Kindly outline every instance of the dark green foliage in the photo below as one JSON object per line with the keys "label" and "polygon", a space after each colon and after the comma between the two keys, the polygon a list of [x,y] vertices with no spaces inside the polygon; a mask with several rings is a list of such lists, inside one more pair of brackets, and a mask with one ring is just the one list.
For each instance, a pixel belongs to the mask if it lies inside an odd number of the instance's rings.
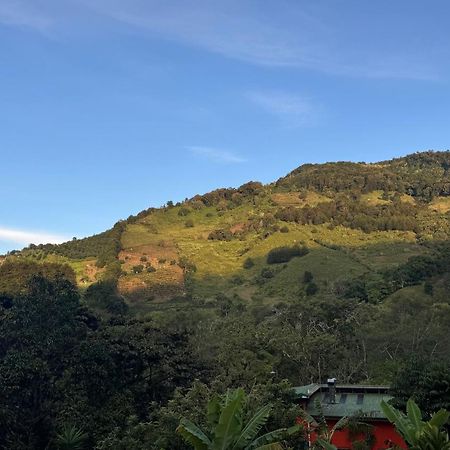
{"label": "dark green foliage", "polygon": [[127,312],[128,308],[122,296],[118,293],[116,285],[113,280],[106,280],[104,281],[100,281],[89,286],[85,293],[84,297],[89,307],[102,309],[112,314],[124,314]]}
{"label": "dark green foliage", "polygon": [[[245,243],[233,245],[231,257],[242,258],[260,253],[261,245],[270,250],[272,241],[287,242],[286,236],[276,235],[264,243],[261,239],[278,230],[278,219],[325,226],[291,227],[292,243],[302,234],[318,243],[304,261],[288,261],[297,255],[297,247],[275,248],[272,262],[282,263],[261,268],[262,260],[245,259],[242,269],[219,278],[216,289],[202,296],[194,289],[210,275],[202,271],[194,277],[195,264],[184,256],[181,244],[179,257],[167,261],[183,268],[185,295],[163,302],[149,291],[140,303],[130,303],[130,313],[116,288],[122,265],[117,258],[121,232],[128,223],[139,223],[138,231],[159,232],[146,218],[153,210],[143,211],[115,228],[114,246],[104,244],[104,234],[58,246],[34,246],[9,258],[24,265],[11,268],[8,261],[0,267],[0,286],[7,286],[0,296],[0,448],[11,450],[56,448],[58,436],[67,428],[66,438],[76,438],[77,430],[86,433],[85,450],[185,450],[189,448],[174,431],[182,416],[207,428],[203,412],[207,399],[230,388],[242,387],[250,393],[248,400],[249,414],[266,403],[274,404],[267,426],[271,429],[293,425],[299,408],[289,396],[289,382],[295,385],[324,381],[327,376],[336,376],[341,383],[391,383],[399,405],[412,395],[426,412],[448,404],[448,356],[450,352],[450,306],[448,302],[450,251],[446,243],[431,240],[436,230],[446,239],[448,215],[431,212],[423,202],[448,189],[448,154],[428,154],[377,165],[346,165],[306,166],[274,187],[251,183],[236,189],[221,189],[162,210],[158,224],[162,248],[174,240],[166,233],[165,222],[182,228],[191,218],[173,220],[178,209],[200,210],[206,206],[224,211],[204,215],[217,217],[216,239],[246,239]],[[78,293],[63,277],[75,280],[73,271],[53,266],[23,263],[25,257],[41,261],[48,253],[69,250],[75,254],[99,258],[99,265],[106,264],[101,281],[87,288],[80,305]],[[383,254],[388,237],[400,241],[411,232],[369,236],[382,245],[372,253],[365,253],[367,243],[356,244],[356,234],[335,227],[339,225],[366,230],[419,230],[417,244],[404,249],[422,254],[406,261],[401,255],[383,266],[383,258],[390,260],[390,252]],[[288,197],[297,208],[278,208],[268,195],[290,189],[309,199],[311,188],[330,198],[331,202],[300,208],[296,193]],[[327,259],[344,262],[349,258],[353,260],[340,279],[326,272]],[[361,198],[361,194],[379,188],[388,204],[372,206]],[[38,269],[52,280],[27,285],[25,281]],[[404,192],[415,196],[416,204],[405,205],[400,195]],[[141,259],[142,271],[156,271],[147,260]],[[411,354],[418,355],[418,362],[404,363]],[[301,442],[288,441],[286,447],[300,448]],[[226,227],[241,223],[234,235]],[[155,276],[142,274],[142,280],[157,281]],[[368,254],[375,255],[378,261],[366,263]],[[339,235],[339,244],[329,241]],[[102,316],[99,320],[89,309]]]}
{"label": "dark green foliage", "polygon": [[129,224],[133,224],[137,222],[138,220],[150,215],[151,214],[157,209],[155,208],[151,207],[141,211],[136,215],[132,215],[127,218],[126,223]]}
{"label": "dark green foliage", "polygon": [[303,283],[310,283],[313,279],[314,278],[312,272],[308,271],[305,271],[303,275]]}
{"label": "dark green foliage", "polygon": [[287,233],[289,232],[289,228],[285,225],[281,227],[280,230],[281,233]]}
{"label": "dark green foliage", "polygon": [[426,201],[431,200],[434,196],[450,194],[450,173],[449,168],[450,152],[424,152],[410,155],[382,163],[372,164],[342,162],[322,164],[305,164],[277,181],[277,187],[285,189],[303,189],[314,190],[328,194],[346,191],[369,192],[374,190],[395,191],[408,194]]}
{"label": "dark green foliage", "polygon": [[238,285],[242,285],[245,281],[245,280],[242,276],[236,275],[235,275],[230,279],[231,283],[238,286]]}
{"label": "dark green foliage", "polygon": [[289,262],[292,258],[304,256],[309,253],[308,247],[303,246],[295,246],[291,247],[280,247],[273,249],[268,253],[267,258],[267,264],[275,264]]}
{"label": "dark green foliage", "polygon": [[117,280],[123,273],[121,265],[121,263],[117,260],[114,261],[109,263],[105,268],[105,270],[102,277],[103,280],[110,280],[117,281]]}
{"label": "dark green foliage", "polygon": [[203,430],[186,418],[182,418],[178,427],[177,431],[187,443],[193,446],[195,450],[212,450],[220,448],[224,450],[247,450],[267,448],[271,446],[275,448],[281,448],[280,440],[290,435],[299,434],[300,426],[293,426],[263,433],[261,431],[268,421],[272,410],[272,404],[264,405],[257,409],[253,416],[245,412],[247,401],[246,395],[242,387],[233,390],[229,390],[222,396],[217,395],[211,398],[206,409],[206,415],[208,426]]}
{"label": "dark green foliage", "polygon": [[[12,297],[8,308],[0,307],[0,439],[0,448],[12,450],[45,450],[52,443],[83,441],[87,448],[92,448],[113,430],[125,428],[131,415],[142,421],[148,420],[149,405],[166,402],[176,387],[185,388],[195,378],[200,376],[198,356],[195,363],[186,333],[173,330],[162,331],[149,323],[119,318],[102,325],[80,305],[78,293],[70,282],[61,278],[52,283],[41,277],[35,277],[30,282],[26,295]],[[60,424],[70,424],[61,429]]]}
{"label": "dark green foliage", "polygon": [[87,439],[87,435],[80,429],[77,426],[65,424],[60,432],[56,435],[56,444],[58,449],[65,450],[81,450],[85,448],[84,444]]}
{"label": "dark green foliage", "polygon": [[265,279],[273,278],[275,274],[273,270],[269,268],[266,267],[261,270],[260,276]]}
{"label": "dark green foliage", "polygon": [[61,278],[52,283],[41,277],[35,277],[30,280],[27,294],[15,297],[10,308],[6,310],[0,308],[0,414],[2,426],[0,428],[0,448],[17,449],[43,449],[48,441],[48,435],[52,426],[53,409],[57,394],[55,382],[60,377],[66,359],[76,346],[79,339],[86,335],[87,329],[81,318],[79,300],[75,287],[68,281]]}
{"label": "dark green foliage", "polygon": [[419,231],[419,226],[415,215],[418,211],[417,207],[401,202],[397,204],[370,206],[365,202],[355,201],[347,196],[340,196],[339,199],[328,202],[320,203],[314,207],[306,206],[302,208],[288,207],[279,209],[276,214],[277,219],[289,222],[295,222],[301,224],[312,224],[317,225],[331,222],[335,225],[342,225],[351,228],[358,228],[366,232],[370,232],[378,230],[384,231],[391,230],[404,230]]}
{"label": "dark green foliage", "polygon": [[316,294],[317,293],[319,289],[316,283],[312,282],[309,282],[306,286],[305,292],[307,296],[311,296]]}
{"label": "dark green foliage", "polygon": [[143,272],[144,268],[144,267],[141,263],[140,265],[136,265],[132,267],[132,272],[136,274],[139,274]]}
{"label": "dark green foliage", "polygon": [[389,421],[394,424],[398,433],[404,440],[410,449],[419,450],[450,450],[450,441],[447,427],[450,416],[450,412],[444,409],[442,409],[432,415],[428,421],[423,420],[423,413],[413,399],[408,399],[406,406],[406,414],[405,414],[383,400],[381,403],[381,408],[384,414]]}
{"label": "dark green foliage", "polygon": [[197,269],[194,263],[186,258],[187,257],[181,257],[178,263],[179,267],[183,269],[185,273],[187,273],[196,272]]}
{"label": "dark green foliage", "polygon": [[228,208],[229,207],[241,205],[246,199],[251,198],[262,193],[264,190],[264,186],[258,182],[250,182],[241,186],[237,189],[227,188],[218,189],[203,195],[195,195],[190,201],[191,205],[194,202],[200,202],[205,206],[216,206],[220,204],[224,205]]}
{"label": "dark green foliage", "polygon": [[407,360],[397,373],[391,386],[391,392],[394,397],[393,405],[405,411],[408,399],[412,398],[427,415],[430,416],[442,408],[450,410],[450,361],[434,361],[427,358],[422,358],[414,357]]}
{"label": "dark green foliage", "polygon": [[122,234],[126,227],[126,222],[117,222],[112,229],[96,235],[87,238],[74,240],[59,245],[49,244],[42,244],[34,247],[49,253],[53,253],[75,259],[80,259],[92,257],[97,257],[97,265],[102,268],[107,264],[114,261],[121,248],[120,240]]}
{"label": "dark green foliage", "polygon": [[209,241],[210,240],[214,240],[229,241],[233,238],[233,235],[230,230],[226,229],[220,229],[212,231],[208,236]]}
{"label": "dark green foliage", "polygon": [[[450,245],[442,243],[435,247],[432,254],[420,256],[414,256],[408,259],[408,261],[391,270],[386,270],[376,273],[371,273],[361,278],[349,281],[345,284],[343,295],[348,298],[357,298],[363,301],[380,301],[389,295],[402,288],[419,284],[433,276],[447,272],[450,265]],[[426,289],[430,290],[429,285]]]}
{"label": "dark green foliage", "polygon": [[7,261],[0,265],[0,293],[9,294],[25,293],[31,278],[37,275],[41,275],[49,279],[54,280],[62,277],[75,284],[75,274],[71,267],[65,264],[64,265],[53,263],[36,263],[29,261],[13,260],[15,261]]}
{"label": "dark green foliage", "polygon": [[433,294],[433,289],[434,291],[433,284],[431,282],[427,281],[424,284],[424,294],[432,296]]}

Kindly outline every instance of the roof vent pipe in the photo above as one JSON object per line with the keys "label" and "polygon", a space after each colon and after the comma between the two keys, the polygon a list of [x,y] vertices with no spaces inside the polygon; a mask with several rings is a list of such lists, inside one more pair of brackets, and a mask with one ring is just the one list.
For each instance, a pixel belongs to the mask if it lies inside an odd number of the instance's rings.
{"label": "roof vent pipe", "polygon": [[328,392],[328,403],[332,404],[336,403],[336,378],[329,378],[328,380],[327,378]]}

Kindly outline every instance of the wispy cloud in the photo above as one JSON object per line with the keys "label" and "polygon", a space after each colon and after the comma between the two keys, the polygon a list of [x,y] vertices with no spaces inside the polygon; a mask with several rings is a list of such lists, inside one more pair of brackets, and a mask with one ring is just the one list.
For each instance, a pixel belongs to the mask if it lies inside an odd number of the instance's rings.
{"label": "wispy cloud", "polygon": [[2,0],[0,3],[0,24],[23,27],[30,27],[44,32],[52,22],[52,19],[47,15],[43,14],[39,8],[33,5],[33,3],[19,0]]}
{"label": "wispy cloud", "polygon": [[36,244],[56,243],[61,243],[68,240],[68,238],[63,236],[49,233],[26,230],[22,230],[0,227],[0,241],[5,241],[10,242],[21,245],[27,245],[31,243]]}
{"label": "wispy cloud", "polygon": [[[306,69],[333,75],[372,78],[394,78],[424,80],[434,80],[438,78],[447,55],[446,47],[439,43],[444,40],[424,31],[418,37],[414,19],[405,33],[400,28],[395,14],[386,15],[383,8],[376,9],[374,17],[366,12],[366,5],[353,2],[336,8],[332,2],[304,2],[283,0],[266,0],[263,4],[251,0],[117,0],[0,0],[0,23],[24,27],[32,27],[48,34],[72,28],[78,30],[95,25],[97,32],[102,29],[102,21],[108,23],[104,29],[111,33],[111,21],[115,22],[115,27],[124,26],[134,31],[139,30],[147,35],[195,47],[230,58],[261,66]],[[405,13],[404,22],[411,18]]]}
{"label": "wispy cloud", "polygon": [[209,147],[197,146],[189,146],[185,148],[187,148],[192,154],[197,155],[213,162],[229,164],[246,162],[247,160],[234,153],[227,151]]}
{"label": "wispy cloud", "polygon": [[[372,32],[380,32],[361,29],[362,25],[355,26],[355,19],[350,16],[347,21],[331,13],[330,8],[314,6],[299,2],[266,1],[262,9],[259,3],[244,0],[223,2],[214,0],[89,0],[89,6],[97,12],[129,26],[162,38],[197,47],[235,59],[262,66],[302,68],[320,71],[330,74],[359,77],[386,78],[435,79],[436,74],[431,64],[426,64],[427,54],[423,52],[419,55],[417,49],[407,50],[407,45],[389,48],[377,47],[367,49],[364,44]],[[382,31],[392,35],[392,42],[398,42],[396,25],[389,24],[393,28]],[[361,33],[367,35],[365,41]]]}
{"label": "wispy cloud", "polygon": [[266,112],[275,116],[285,125],[294,126],[300,126],[311,125],[315,122],[317,113],[316,109],[312,106],[310,101],[304,97],[297,94],[281,91],[271,91],[267,92],[261,91],[254,91],[246,93],[246,97],[256,105]]}

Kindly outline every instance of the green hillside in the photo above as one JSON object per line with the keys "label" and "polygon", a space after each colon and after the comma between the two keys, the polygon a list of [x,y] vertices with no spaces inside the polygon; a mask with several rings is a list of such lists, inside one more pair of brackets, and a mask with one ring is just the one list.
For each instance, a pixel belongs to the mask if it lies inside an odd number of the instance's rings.
{"label": "green hillside", "polygon": [[[450,153],[428,152],[377,164],[334,163],[303,166],[268,186],[253,181],[235,189],[221,189],[175,204],[144,210],[98,235],[57,245],[31,246],[0,258],[0,415],[0,448],[27,449],[70,448],[55,445],[67,436],[82,435],[84,448],[94,450],[189,449],[176,432],[181,417],[201,422],[207,399],[239,387],[248,392],[250,409],[272,403],[271,427],[290,427],[298,416],[298,402],[291,387],[324,381],[333,376],[343,384],[390,384],[397,405],[402,406],[412,396],[427,413],[450,407],[450,194]],[[298,436],[286,442],[286,448],[303,448],[304,437]]]}
{"label": "green hillside", "polygon": [[[338,298],[349,295],[344,287],[362,279],[380,279],[364,295],[368,301],[376,303],[386,297],[383,285],[389,271],[407,265],[411,258],[428,255],[432,258],[440,251],[436,243],[450,238],[450,152],[426,152],[373,164],[341,162],[303,165],[268,186],[253,181],[237,188],[219,189],[174,205],[170,202],[163,208],[151,208],[117,223],[109,230],[98,235],[61,244],[33,246],[7,255],[5,259],[10,262],[27,260],[39,263],[64,263],[73,268],[79,287],[84,290],[93,284],[108,280],[114,283],[133,313],[145,313],[163,309],[173,305],[194,307],[214,302],[219,293],[246,303],[278,304],[296,302],[307,296],[327,295]],[[270,251],[282,247],[306,247],[308,253],[279,263],[269,264],[267,258]],[[408,282],[411,286],[423,283],[431,277],[422,276]],[[311,272],[313,281],[304,282],[304,272]]]}

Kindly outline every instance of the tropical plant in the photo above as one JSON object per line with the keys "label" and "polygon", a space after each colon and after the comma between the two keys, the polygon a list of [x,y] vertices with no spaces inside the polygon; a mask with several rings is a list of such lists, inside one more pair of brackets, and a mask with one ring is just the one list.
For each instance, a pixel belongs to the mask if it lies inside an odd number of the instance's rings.
{"label": "tropical plant", "polygon": [[63,450],[79,450],[83,449],[87,436],[81,429],[74,425],[65,424],[62,428],[61,432],[57,434],[56,439],[56,445],[58,449]]}
{"label": "tropical plant", "polygon": [[450,414],[447,410],[442,409],[435,413],[428,422],[422,421],[422,412],[415,402],[411,399],[409,399],[406,406],[407,415],[384,401],[381,404],[382,410],[389,421],[394,424],[397,430],[402,436],[411,450],[450,450],[450,442],[448,433],[443,427],[449,422]]}
{"label": "tropical plant", "polygon": [[349,417],[347,416],[342,417],[334,426],[330,428],[327,423],[321,407],[320,403],[317,403],[317,407],[320,413],[319,419],[318,421],[305,411],[301,411],[301,420],[305,423],[308,434],[315,433],[317,436],[316,444],[321,448],[328,450],[335,450],[336,448],[331,442],[335,432],[344,428],[349,424]]}
{"label": "tropical plant", "polygon": [[209,402],[207,408],[207,421],[210,428],[209,432],[204,432],[196,425],[186,419],[182,419],[177,431],[183,438],[197,450],[277,450],[284,448],[280,442],[283,437],[299,432],[301,427],[297,425],[287,428],[278,429],[258,436],[261,430],[268,420],[272,406],[268,404],[259,408],[250,420],[244,423],[244,407],[246,396],[242,388],[228,391],[223,397],[215,396]]}

